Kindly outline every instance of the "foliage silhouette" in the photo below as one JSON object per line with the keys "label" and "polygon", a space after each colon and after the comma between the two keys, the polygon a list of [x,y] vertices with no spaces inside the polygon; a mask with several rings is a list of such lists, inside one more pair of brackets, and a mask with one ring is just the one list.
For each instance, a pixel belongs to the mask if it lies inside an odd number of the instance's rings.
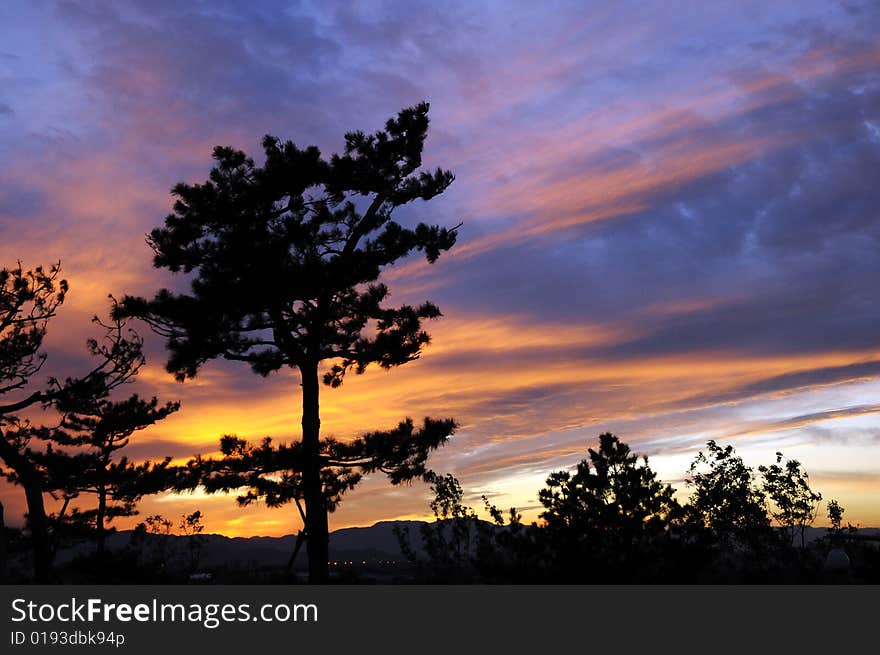
{"label": "foliage silhouette", "polygon": [[[137,515],[135,503],[146,495],[157,493],[171,486],[173,479],[169,466],[171,458],[156,462],[131,463],[126,456],[116,457],[117,453],[127,446],[133,433],[155,424],[179,409],[179,403],[169,402],[160,406],[156,397],[148,401],[134,394],[125,400],[93,399],[65,415],[59,428],[47,431],[44,436],[54,444],[75,449],[76,455],[54,449],[42,454],[40,458],[56,482],[51,486],[63,489],[65,503],[58,517],[82,533],[95,535],[98,553],[103,553],[108,524],[117,518]],[[95,496],[96,507],[84,510],[76,508],[65,518],[64,513],[68,502],[85,494]]]}
{"label": "foliage silhouette", "polygon": [[658,481],[645,456],[641,461],[613,434],[605,433],[599,436],[599,450],[588,449],[589,458],[579,462],[574,473],[565,470],[552,473],[547,480],[547,487],[539,491],[538,498],[546,510],[539,516],[544,520],[546,539],[553,556],[569,574],[582,578],[598,576],[597,567],[601,567],[601,574],[615,579],[645,575],[645,568],[658,565],[658,544],[665,540],[671,523],[681,516],[681,508],[674,498],[672,486]]}
{"label": "foliage silhouette", "polygon": [[540,517],[542,522],[523,525],[520,514],[512,507],[508,518],[484,496],[484,506],[493,523],[480,520],[476,512],[464,504],[461,486],[453,476],[428,476],[435,497],[431,505],[436,521],[421,528],[422,544],[426,557],[422,559],[409,542],[409,534],[399,533],[402,549],[424,582],[540,583],[657,581],[663,578],[670,557],[678,555],[670,532],[683,513],[670,486],[657,480],[645,457],[640,460],[615,435],[601,434],[598,450],[588,449],[589,458],[581,461],[574,472],[560,470],[549,475],[546,487],[537,493],[545,510]]}
{"label": "foliage silhouette", "polygon": [[747,467],[731,445],[721,447],[713,440],[707,441],[707,452],[700,451],[690,466],[690,476],[685,483],[693,490],[687,508],[690,521],[705,529],[717,542],[732,546],[748,541],[755,533],[763,531],[769,527],[765,494],[756,486],[752,469]]}
{"label": "foliage silhouette", "polygon": [[[153,569],[160,570],[164,573],[170,559],[168,555],[169,541],[167,537],[171,536],[174,525],[172,521],[159,514],[147,516],[144,521],[138,523],[131,535],[130,545],[140,558],[144,558]],[[146,535],[152,535],[154,539],[148,540]]]}
{"label": "foliage silhouette", "polygon": [[63,486],[51,467],[72,462],[48,446],[44,449],[35,448],[36,440],[47,438],[47,428],[34,426],[19,413],[32,407],[52,408],[63,417],[108,397],[112,390],[130,380],[144,363],[140,338],[119,320],[107,325],[93,318],[105,331],[104,340],[90,339],[86,345],[98,363],[82,377],[59,380],[51,377],[43,388],[36,388],[33,379],[42,369],[47,357],[41,350],[48,324],[64,301],[68,290],[68,283],[60,277],[60,263],[46,269],[39,267],[25,271],[20,264],[14,268],[0,270],[0,462],[0,476],[24,488],[27,507],[27,525],[32,543],[35,581],[50,582],[53,556],[50,534],[50,519],[47,515],[43,495]]}
{"label": "foliage silhouette", "polygon": [[[589,458],[581,461],[573,471],[554,471],[538,494],[544,509],[540,521],[525,526],[514,509],[507,523],[501,511],[483,499],[494,525],[480,519],[475,511],[463,503],[464,491],[453,476],[427,476],[432,483],[434,522],[421,527],[421,549],[414,547],[406,530],[397,531],[403,553],[415,568],[416,581],[434,583],[748,583],[796,583],[829,581],[822,570],[829,547],[839,547],[840,540],[815,539],[798,547],[793,546],[791,527],[783,521],[780,529],[772,529],[765,499],[751,472],[731,448],[708,442],[708,452],[700,452],[692,464],[690,484],[696,490],[684,507],[675,500],[672,487],[657,480],[646,459],[639,459],[613,434],[600,435],[598,449],[588,449]],[[867,539],[863,543],[851,538],[846,550],[856,554],[855,577],[832,581],[878,580],[880,555]],[[806,480],[806,474],[797,462],[790,466],[794,490],[804,491],[798,479]],[[837,503],[831,503],[832,535],[841,530],[842,513]],[[772,499],[781,494],[771,483]],[[780,475],[788,475],[787,469],[780,466]]]}
{"label": "foliage silhouette", "polygon": [[564,530],[574,528],[581,532],[617,530],[628,536],[634,536],[646,531],[655,532],[664,530],[671,517],[679,513],[678,503],[674,500],[672,487],[657,480],[645,456],[640,464],[636,455],[631,453],[630,448],[610,432],[599,436],[600,445],[598,450],[588,449],[589,459],[584,459],[578,464],[575,472],[559,471],[552,473],[547,480],[547,487],[539,492],[538,497],[545,509],[541,515],[550,530]]}
{"label": "foliage silhouette", "polygon": [[427,558],[421,557],[411,543],[408,529],[394,528],[404,556],[416,567],[417,575],[426,582],[460,583],[474,580],[473,560],[479,520],[474,510],[463,504],[463,493],[459,480],[450,474],[440,475],[430,471],[423,479],[430,485],[433,495],[430,505],[436,522],[420,526],[421,544]]}
{"label": "foliage silhouette", "polygon": [[243,152],[227,147],[214,148],[215,166],[205,184],[177,184],[173,213],[149,237],[156,267],[192,275],[191,293],[176,294],[164,288],[151,300],[126,296],[116,315],[141,317],[166,339],[170,354],[167,367],[179,380],[194,377],[205,362],[217,358],[245,362],[262,377],[286,367],[298,369],[302,386],[302,416],[301,465],[289,477],[296,490],[289,493],[303,497],[311,582],[327,580],[327,512],[344,480],[324,493],[328,478],[320,434],[319,367],[328,364],[322,380],[330,387],[340,386],[347,372],[363,373],[371,363],[388,369],[417,359],[430,338],[421,323],[441,316],[434,304],[386,306],[389,289],[378,281],[383,268],[418,250],[432,263],[455,243],[456,230],[422,223],[411,229],[391,220],[394,209],[418,199],[428,200],[442,193],[454,179],[449,171],[419,172],[428,125],[428,104],[424,103],[402,110],[374,135],[354,131],[345,135],[345,152],[326,160],[315,146],[304,149],[270,136],[264,137],[265,164],[260,167]]}
{"label": "foliage silhouette", "polygon": [[188,568],[190,572],[194,572],[198,566],[205,540],[203,533],[204,531],[204,526],[201,521],[202,517],[201,511],[197,510],[190,514],[181,516],[179,527],[182,534],[187,537],[188,559]]}
{"label": "foliage silhouette", "polygon": [[4,467],[0,474],[24,487],[28,511],[28,519],[34,547],[34,569],[36,581],[47,582],[50,576],[51,558],[48,521],[43,500],[43,473],[33,461],[28,447],[29,433],[15,414],[44,400],[44,391],[34,391],[22,398],[8,402],[7,395],[11,392],[24,391],[43,365],[47,356],[40,351],[49,320],[54,317],[57,309],[63,302],[68,286],[66,281],[59,278],[61,268],[56,265],[47,270],[39,267],[27,272],[19,264],[16,268],[0,270],[0,403],[0,454]]}
{"label": "foliage silhouette", "polygon": [[[346,442],[325,438],[320,443],[322,489],[325,511],[334,512],[345,492],[354,488],[368,473],[383,472],[394,485],[427,475],[425,464],[430,451],[440,446],[457,428],[453,420],[436,420],[426,417],[420,429],[408,417],[392,430],[371,432]],[[182,490],[201,484],[208,493],[227,492],[245,489],[236,499],[240,506],[262,501],[269,507],[279,507],[294,501],[302,521],[306,524],[307,513],[302,503],[303,471],[306,465],[303,443],[276,444],[268,436],[256,445],[232,435],[226,435],[220,440],[221,459],[197,457],[189,462],[177,485]],[[304,540],[304,533],[300,531],[290,562],[290,568]]]}
{"label": "foliage silhouette", "polygon": [[776,452],[776,463],[769,466],[758,466],[763,478],[763,491],[774,504],[777,511],[770,513],[786,530],[789,536],[789,543],[793,544],[796,536],[799,535],[802,549],[806,546],[805,535],[806,529],[815,519],[822,496],[809,487],[809,477],[801,468],[800,462],[796,460],[784,460],[782,453]]}
{"label": "foliage silhouette", "polygon": [[841,506],[837,500],[833,499],[827,503],[827,515],[831,524],[829,532],[835,536],[840,536],[847,533],[851,534],[857,532],[857,527],[848,522],[844,527],[843,522],[843,516],[845,512],[844,508]]}
{"label": "foliage silhouette", "polygon": [[512,507],[506,524],[502,512],[490,503],[486,496],[481,496],[485,507],[494,524],[480,519],[475,510],[464,503],[464,494],[459,480],[450,474],[441,475],[429,471],[424,477],[434,495],[430,504],[435,520],[419,527],[420,548],[415,547],[408,527],[395,526],[394,530],[402,553],[413,567],[416,580],[425,583],[486,583],[509,582],[527,572],[538,571],[530,557],[535,555],[534,531],[523,526],[520,515]]}
{"label": "foliage silhouette", "polygon": [[189,514],[182,514],[176,524],[170,519],[160,514],[149,515],[137,525],[131,533],[128,546],[115,552],[109,560],[128,561],[141,572],[151,571],[161,578],[171,582],[184,582],[198,569],[207,540],[204,530],[203,515],[199,509]]}

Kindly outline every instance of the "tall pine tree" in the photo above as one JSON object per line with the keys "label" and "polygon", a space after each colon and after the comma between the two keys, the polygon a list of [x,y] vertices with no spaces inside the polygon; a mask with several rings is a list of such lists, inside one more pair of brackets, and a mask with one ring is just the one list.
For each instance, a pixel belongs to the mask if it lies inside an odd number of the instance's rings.
{"label": "tall pine tree", "polygon": [[378,280],[383,269],[418,250],[432,263],[455,243],[456,230],[422,223],[411,229],[391,219],[395,209],[417,199],[428,200],[444,192],[454,179],[449,170],[419,171],[429,122],[427,102],[401,111],[376,134],[346,133],[344,153],[324,159],[317,147],[301,148],[268,135],[264,140],[265,163],[260,167],[243,152],[222,146],[214,149],[215,164],[206,183],[176,185],[174,210],[149,237],[155,266],[192,275],[190,292],[177,294],[163,288],[150,300],[126,297],[117,315],[141,317],[166,338],[170,356],[166,367],[180,380],[195,376],[204,363],[215,358],[246,362],[255,373],[264,376],[287,367],[298,370],[302,387],[302,439],[298,457],[298,486],[304,502],[310,582],[325,582],[328,574],[328,514],[335,484],[327,480],[327,470],[335,468],[320,438],[320,367],[325,364],[323,383],[338,388],[347,372],[363,373],[371,363],[388,369],[418,358],[429,337],[421,323],[441,316],[435,304],[388,306],[389,288]]}

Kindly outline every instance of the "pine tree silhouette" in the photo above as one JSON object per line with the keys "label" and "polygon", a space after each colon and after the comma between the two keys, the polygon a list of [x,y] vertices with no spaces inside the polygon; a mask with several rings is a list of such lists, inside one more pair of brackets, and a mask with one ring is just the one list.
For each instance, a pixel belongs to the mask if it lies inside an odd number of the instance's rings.
{"label": "pine tree silhouette", "polygon": [[[215,166],[205,184],[177,184],[174,211],[149,237],[155,266],[193,275],[190,293],[177,294],[163,288],[152,300],[125,297],[116,316],[140,316],[168,340],[168,370],[181,380],[195,376],[205,362],[218,358],[248,363],[254,372],[264,376],[287,367],[299,370],[302,387],[302,439],[296,464],[289,469],[303,500],[311,582],[325,582],[328,574],[328,513],[337,484],[328,480],[328,460],[320,433],[320,365],[329,364],[322,381],[330,387],[340,386],[347,372],[363,373],[371,363],[388,369],[415,360],[429,340],[423,321],[441,316],[435,304],[388,306],[389,287],[378,281],[383,269],[418,250],[432,263],[455,243],[456,230],[421,223],[411,229],[391,219],[394,209],[418,199],[428,200],[445,191],[454,178],[449,171],[419,172],[428,125],[428,104],[424,103],[402,110],[376,134],[347,133],[344,153],[324,159],[316,146],[304,149],[270,136],[264,138],[265,163],[260,167],[243,152],[222,146],[214,149]],[[323,493],[328,482],[332,493]]]}

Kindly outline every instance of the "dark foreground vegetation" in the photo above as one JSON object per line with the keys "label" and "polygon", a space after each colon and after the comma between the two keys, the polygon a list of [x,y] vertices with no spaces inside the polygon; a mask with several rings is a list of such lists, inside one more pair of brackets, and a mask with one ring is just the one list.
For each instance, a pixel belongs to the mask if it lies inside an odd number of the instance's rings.
{"label": "dark foreground vegetation", "polygon": [[553,472],[537,496],[544,508],[539,521],[526,526],[514,508],[506,515],[483,499],[492,524],[479,520],[475,510],[463,504],[463,490],[453,476],[433,478],[435,521],[419,529],[424,555],[409,546],[412,531],[400,530],[403,547],[419,581],[433,583],[729,584],[880,583],[880,536],[843,523],[843,510],[835,500],[826,504],[831,527],[821,533],[810,527],[820,507],[821,495],[810,488],[808,477],[796,460],[787,460],[778,452],[775,464],[759,467],[758,475],[737,456],[732,446],[723,447],[712,441],[695,457],[686,483],[691,495],[683,505],[676,500],[672,487],[658,481],[646,458],[639,460],[616,436],[603,433],[598,447],[572,471]]}
{"label": "dark foreground vegetation", "polygon": [[[722,447],[711,441],[695,458],[687,481],[690,497],[681,504],[670,486],[658,481],[645,458],[639,459],[613,435],[603,434],[596,449],[572,471],[553,472],[537,495],[544,509],[538,521],[525,525],[514,508],[505,514],[484,499],[481,514],[464,503],[464,493],[456,477],[426,473],[433,492],[434,522],[387,522],[368,528],[331,533],[328,566],[332,583],[521,584],[880,584],[880,533],[861,529],[843,521],[844,510],[833,500],[824,505],[831,527],[823,530],[811,527],[822,501],[797,462],[777,455],[777,462],[754,471],[743,463],[731,446]],[[201,514],[197,511],[174,522],[158,515],[148,517],[133,531],[102,536],[63,529],[54,535],[57,558],[54,581],[69,584],[264,584],[304,582],[308,566],[297,537],[236,539],[204,534]],[[26,565],[32,546],[29,531],[6,528],[6,581],[22,583],[32,579]]]}

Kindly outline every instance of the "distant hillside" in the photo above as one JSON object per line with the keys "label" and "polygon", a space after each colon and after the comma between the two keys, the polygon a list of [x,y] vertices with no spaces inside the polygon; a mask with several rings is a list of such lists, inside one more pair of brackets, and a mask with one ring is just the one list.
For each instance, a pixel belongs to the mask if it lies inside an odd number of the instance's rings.
{"label": "distant hillside", "polygon": [[[331,559],[357,559],[357,554],[368,554],[377,559],[403,559],[399,542],[394,530],[396,526],[408,531],[412,545],[421,552],[420,528],[428,523],[421,521],[382,521],[368,527],[356,527],[340,529],[330,533],[330,549]],[[277,537],[229,537],[217,534],[204,535],[205,543],[202,553],[204,564],[234,560],[255,560],[269,564],[279,563],[286,564],[295,544],[296,538],[293,534]],[[95,546],[88,544],[82,544],[59,551],[56,562],[63,563],[88,551]],[[133,531],[121,531],[108,536],[108,548],[114,550],[123,548],[130,543]],[[824,528],[807,528],[807,541],[811,542],[824,536],[828,530]],[[150,540],[164,539],[173,544],[186,542],[186,537],[172,535],[168,536],[147,535]],[[880,528],[860,528],[857,534],[868,536],[880,536]],[[304,561],[304,547],[301,556]]]}
{"label": "distant hillside", "polygon": [[[426,522],[418,521],[382,521],[371,526],[340,529],[330,534],[330,560],[373,564],[386,561],[404,561],[398,539],[394,532],[395,526],[409,530],[410,540],[416,550],[421,551],[420,527]],[[239,566],[282,567],[286,566],[295,546],[296,537],[292,535],[277,537],[229,537],[217,534],[205,535],[199,559],[200,566],[206,568],[221,566]],[[152,550],[156,554],[163,553],[183,555],[188,547],[187,537],[171,535],[147,535],[144,548]],[[56,564],[62,565],[93,550],[94,544],[84,543],[61,550],[56,557]],[[121,531],[108,536],[107,544],[108,550],[120,550],[130,545],[133,531]],[[300,568],[306,566],[306,554],[303,546],[297,558],[296,567]]]}

